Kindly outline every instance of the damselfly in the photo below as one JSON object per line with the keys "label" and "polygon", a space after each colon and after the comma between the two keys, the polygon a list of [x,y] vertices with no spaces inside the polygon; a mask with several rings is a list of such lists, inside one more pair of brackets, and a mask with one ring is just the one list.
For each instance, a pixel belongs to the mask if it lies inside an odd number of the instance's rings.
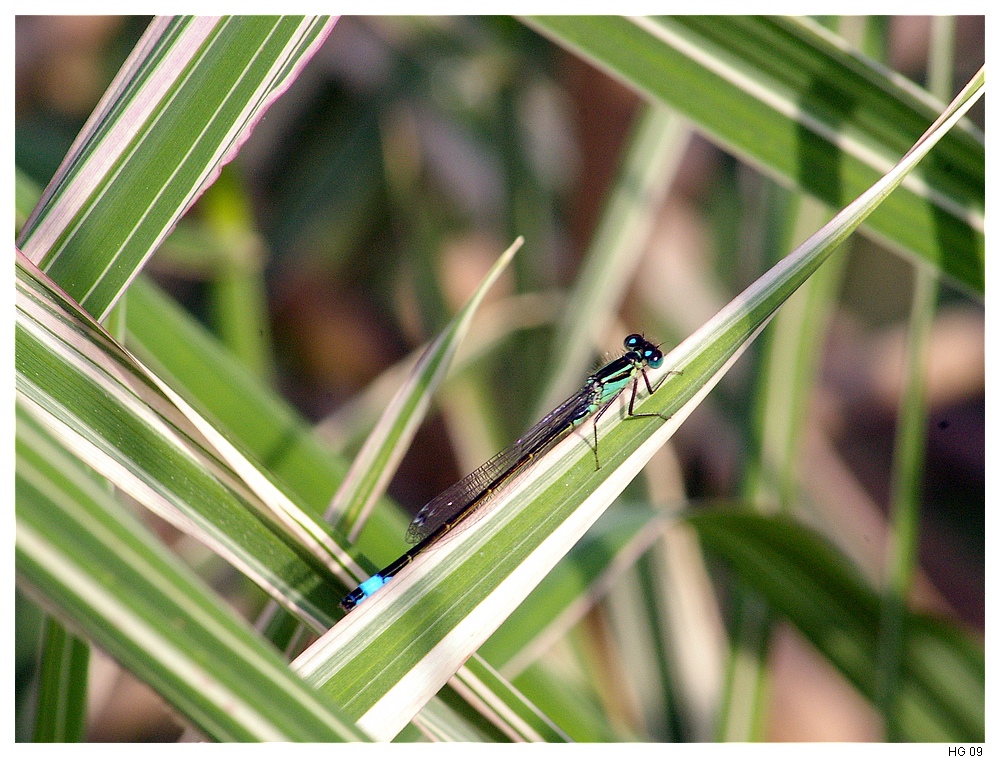
{"label": "damselfly", "polygon": [[551,448],[587,418],[594,414],[594,451],[596,466],[600,468],[598,453],[597,422],[618,396],[631,384],[632,390],[628,411],[629,417],[653,417],[666,418],[659,414],[635,413],[634,407],[640,375],[651,395],[654,391],[646,374],[646,368],[657,369],[663,364],[663,353],[640,334],[631,334],[624,340],[625,354],[609,363],[590,376],[579,391],[562,403],[506,449],[426,504],[411,522],[407,532],[407,540],[416,545],[391,564],[371,577],[344,598],[339,605],[348,612],[369,597],[395,576],[418,555],[433,545],[545,452]]}

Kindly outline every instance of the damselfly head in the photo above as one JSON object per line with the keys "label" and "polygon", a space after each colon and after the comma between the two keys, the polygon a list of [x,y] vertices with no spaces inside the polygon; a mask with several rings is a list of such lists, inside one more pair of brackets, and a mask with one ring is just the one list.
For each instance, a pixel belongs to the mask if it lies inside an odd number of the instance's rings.
{"label": "damselfly head", "polygon": [[662,365],[663,359],[662,351],[655,345],[646,340],[642,334],[631,334],[625,339],[624,344],[626,350],[636,353],[641,361],[653,369],[657,369]]}

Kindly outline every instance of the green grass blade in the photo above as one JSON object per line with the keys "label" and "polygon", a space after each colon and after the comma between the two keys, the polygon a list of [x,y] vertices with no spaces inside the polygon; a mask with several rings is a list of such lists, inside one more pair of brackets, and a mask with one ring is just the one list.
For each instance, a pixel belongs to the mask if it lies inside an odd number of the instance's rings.
{"label": "green grass blade", "polygon": [[[932,121],[940,106],[927,93],[850,51],[837,38],[806,19],[711,16],[644,18],[549,16],[526,19],[531,26],[646,95],[670,105],[729,150],[836,208],[843,207],[891,167]],[[939,154],[865,222],[868,228],[896,246],[920,255],[976,293],[984,292],[984,136],[973,127],[961,125],[943,141]]]}
{"label": "green grass blade", "polygon": [[208,545],[246,573],[281,603],[295,610],[317,630],[332,624],[331,612],[339,596],[330,576],[340,572],[345,586],[351,578],[339,565],[349,559],[322,524],[316,523],[270,484],[245,460],[231,454],[224,460],[219,453],[231,445],[206,426],[190,408],[187,417],[177,409],[181,399],[164,394],[169,391],[112,340],[102,328],[60,292],[30,263],[19,257],[17,271],[16,387],[24,405],[95,469],[153,511]]}
{"label": "green grass blade", "polygon": [[16,485],[17,506],[16,567],[19,584],[66,619],[166,697],[209,737],[218,740],[341,741],[361,737],[331,704],[289,673],[286,663],[241,620],[237,618],[174,557],[110,497],[108,491],[18,405]]}
{"label": "green grass blade", "polygon": [[543,654],[549,645],[583,616],[617,580],[625,569],[631,565],[662,536],[664,525],[663,513],[651,510],[635,507],[613,511],[604,515],[556,568],[544,578],[528,599],[517,608],[480,650],[480,654],[506,676],[516,677]]}
{"label": "green grass blade", "polygon": [[[928,419],[928,400],[926,396],[926,376],[929,365],[930,342],[939,290],[937,272],[933,267],[917,261],[908,335],[905,383],[900,398],[893,464],[890,544],[886,562],[886,575],[879,629],[877,664],[879,686],[876,695],[884,720],[887,741],[897,741],[900,735],[898,719],[900,707],[898,680],[900,673],[907,602],[918,566],[920,505],[920,492],[926,448],[926,427]],[[937,91],[946,91],[945,80],[951,81],[955,21],[953,17],[935,17],[931,68],[937,75]]]}
{"label": "green grass blade", "polygon": [[450,688],[456,695],[454,707],[469,722],[474,723],[478,720],[484,720],[484,729],[493,728],[504,738],[516,742],[536,742],[557,743],[570,741],[565,733],[557,726],[530,700],[480,656],[476,655],[469,660],[450,682]]}
{"label": "green grass blade", "polygon": [[206,409],[228,435],[244,444],[267,469],[289,484],[295,494],[317,518],[322,514],[345,470],[345,466],[315,439],[313,430],[289,404],[281,399],[187,312],[145,276],[140,276],[130,285],[127,315],[127,347],[148,366],[191,401]]}
{"label": "green grass blade", "polygon": [[93,315],[103,318],[147,259],[220,170],[233,157],[269,105],[284,91],[333,26],[328,18],[244,16],[240,17],[163,17],[155,19],[84,128],[24,228],[18,242],[23,251]]}
{"label": "green grass blade", "polygon": [[520,237],[499,258],[467,303],[432,344],[424,352],[407,379],[399,389],[359,452],[331,504],[327,517],[336,520],[355,536],[395,472],[430,404],[431,396],[444,377],[478,307],[492,285],[504,270],[524,241]]}
{"label": "green grass blade", "polygon": [[88,643],[70,633],[59,621],[50,616],[45,622],[40,671],[40,685],[37,699],[35,729],[33,737],[35,742],[81,742],[85,735],[87,692],[87,679],[90,650]]}

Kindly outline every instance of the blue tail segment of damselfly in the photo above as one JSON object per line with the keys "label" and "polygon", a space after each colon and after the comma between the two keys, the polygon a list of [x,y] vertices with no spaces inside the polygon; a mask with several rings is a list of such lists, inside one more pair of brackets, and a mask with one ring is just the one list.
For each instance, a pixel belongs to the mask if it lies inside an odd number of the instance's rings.
{"label": "blue tail segment of damselfly", "polygon": [[587,418],[594,414],[594,451],[596,466],[600,468],[597,440],[597,421],[623,391],[631,384],[632,390],[628,411],[629,417],[664,417],[659,414],[634,413],[634,406],[640,375],[650,395],[654,392],[646,373],[646,368],[657,369],[663,364],[663,355],[659,348],[638,334],[631,334],[624,340],[625,354],[604,366],[589,377],[581,389],[551,412],[511,445],[479,468],[431,500],[414,518],[407,531],[407,540],[416,545],[391,564],[364,582],[341,601],[340,605],[346,611],[350,611],[387,583],[418,555],[431,546],[466,518],[542,454],[551,448]]}

